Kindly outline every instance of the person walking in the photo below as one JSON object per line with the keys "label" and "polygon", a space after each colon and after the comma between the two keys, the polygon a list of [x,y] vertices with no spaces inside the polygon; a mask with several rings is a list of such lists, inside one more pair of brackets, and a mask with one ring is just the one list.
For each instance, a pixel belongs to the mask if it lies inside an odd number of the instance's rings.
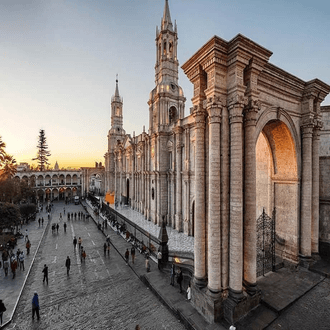
{"label": "person walking", "polygon": [[191,286],[189,282],[187,290],[187,298],[189,302],[191,299]]}
{"label": "person walking", "polygon": [[28,255],[29,255],[31,246],[31,245],[29,238],[26,244],[27,254]]}
{"label": "person walking", "polygon": [[56,228],[58,234],[59,227],[59,224],[57,223]]}
{"label": "person walking", "polygon": [[35,292],[32,300],[32,317],[33,321],[36,313],[37,319],[38,320],[40,320],[39,307],[40,309],[38,296],[37,292]]}
{"label": "person walking", "polygon": [[70,267],[71,265],[71,261],[68,255],[65,263],[65,265],[67,269],[67,276],[69,276]]}
{"label": "person walking", "polygon": [[104,252],[104,256],[106,256],[107,246],[107,245],[105,242],[103,246]]}
{"label": "person walking", "polygon": [[67,225],[65,221],[63,227],[64,225],[64,231],[66,234],[66,231]]}
{"label": "person walking", "polygon": [[3,261],[3,265],[5,274],[5,276],[8,276],[9,263],[10,264],[8,259],[7,259]]}
{"label": "person walking", "polygon": [[81,249],[82,240],[80,236],[78,240],[78,243],[79,253]]}
{"label": "person walking", "polygon": [[129,251],[130,250],[126,249],[125,256],[126,265],[128,265],[129,257]]}
{"label": "person walking", "polygon": [[73,240],[74,250],[76,250],[77,240],[75,236]]}
{"label": "person walking", "polygon": [[16,259],[17,258],[13,257],[11,263],[11,268],[13,276],[12,279],[14,279],[16,275],[17,263]]}
{"label": "person walking", "polygon": [[180,266],[177,274],[177,283],[179,284],[180,292],[181,294],[182,292],[182,286],[183,276]]}
{"label": "person walking", "polygon": [[6,310],[6,308],[2,300],[0,298],[0,323],[1,321],[0,325],[2,325],[3,319],[3,314]]}
{"label": "person walking", "polygon": [[132,262],[134,265],[135,259],[135,248],[133,245],[131,248],[131,254]]}
{"label": "person walking", "polygon": [[84,262],[85,263],[86,254],[85,249],[84,251],[82,246],[81,251],[81,262]]}
{"label": "person walking", "polygon": [[108,256],[110,256],[110,252],[111,248],[110,242],[107,243],[107,248]]}
{"label": "person walking", "polygon": [[23,270],[23,271],[25,270],[24,265],[24,260],[25,258],[24,253],[22,250],[19,256],[19,260],[20,270],[24,269]]}
{"label": "person walking", "polygon": [[174,264],[173,263],[170,271],[170,285],[174,286],[175,270]]}
{"label": "person walking", "polygon": [[149,272],[150,272],[150,267],[149,256],[147,256],[145,261],[146,271]]}
{"label": "person walking", "polygon": [[44,223],[44,218],[42,217],[41,221],[42,223],[42,227]]}
{"label": "person walking", "polygon": [[41,223],[41,218],[39,218],[38,220],[39,228]]}
{"label": "person walking", "polygon": [[161,269],[160,265],[161,267],[162,254],[159,248],[157,255],[158,267],[159,271]]}
{"label": "person walking", "polygon": [[25,234],[25,242],[29,240],[28,235],[28,229],[26,229]]}
{"label": "person walking", "polygon": [[43,284],[45,281],[46,280],[48,286],[48,268],[46,264],[45,264],[43,269],[42,271],[44,275],[43,280]]}

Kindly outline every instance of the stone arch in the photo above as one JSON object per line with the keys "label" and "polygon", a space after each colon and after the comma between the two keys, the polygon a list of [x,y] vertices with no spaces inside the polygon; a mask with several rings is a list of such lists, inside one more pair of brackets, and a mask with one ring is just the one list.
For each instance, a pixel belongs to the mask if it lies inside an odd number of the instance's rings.
{"label": "stone arch", "polygon": [[178,117],[178,111],[176,107],[175,106],[171,106],[169,109],[169,123],[171,124],[177,121]]}
{"label": "stone arch", "polygon": [[45,177],[45,186],[51,186],[51,177],[48,173]]}
{"label": "stone arch", "polygon": [[299,250],[298,249],[299,221],[298,222],[299,210],[299,195],[298,152],[296,148],[297,142],[289,126],[277,116],[274,118],[268,116],[269,120],[265,122],[263,128],[258,130],[258,138],[256,142],[256,206],[257,216],[261,215],[263,208],[270,216],[275,206],[276,208],[276,234],[285,241],[285,245],[282,256],[293,261],[297,260]]}
{"label": "stone arch", "polygon": [[69,174],[67,174],[65,178],[66,182],[66,185],[71,185],[71,175]]}

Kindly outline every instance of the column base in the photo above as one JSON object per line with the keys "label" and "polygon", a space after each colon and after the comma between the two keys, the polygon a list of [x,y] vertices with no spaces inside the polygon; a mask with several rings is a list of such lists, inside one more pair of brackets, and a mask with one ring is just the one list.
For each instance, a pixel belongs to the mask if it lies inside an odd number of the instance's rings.
{"label": "column base", "polygon": [[259,292],[260,290],[258,288],[257,283],[250,283],[244,280],[243,279],[243,284],[249,296],[253,296]]}
{"label": "column base", "polygon": [[196,309],[206,320],[208,322],[212,324],[220,321],[223,317],[223,299],[221,291],[216,293],[211,291],[205,287],[202,288],[197,286],[194,279],[191,289],[192,289],[192,304]]}
{"label": "column base", "polygon": [[206,278],[200,278],[194,277],[193,281],[195,285],[199,288],[203,288],[206,287],[207,283],[207,282]]}
{"label": "column base", "polygon": [[253,296],[251,296],[244,292],[240,292],[230,289],[229,290],[229,297],[223,302],[224,314],[225,319],[228,323],[233,324],[242,318],[254,308],[259,305],[261,298],[261,291],[256,292]]}
{"label": "column base", "polygon": [[308,269],[314,262],[313,258],[310,256],[305,256],[300,254],[299,257],[299,266],[304,267],[302,268],[306,268]]}

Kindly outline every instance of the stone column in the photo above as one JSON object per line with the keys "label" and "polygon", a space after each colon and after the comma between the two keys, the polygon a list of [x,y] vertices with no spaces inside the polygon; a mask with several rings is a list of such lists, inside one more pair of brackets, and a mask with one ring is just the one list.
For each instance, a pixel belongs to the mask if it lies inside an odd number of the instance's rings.
{"label": "stone column", "polygon": [[182,232],[182,173],[181,175],[182,167],[182,151],[181,136],[183,129],[180,127],[176,127],[175,131],[176,137],[176,206],[175,223],[175,227],[178,231]]}
{"label": "stone column", "polygon": [[302,257],[311,257],[311,233],[312,203],[312,144],[313,126],[312,119],[308,118],[303,124],[302,129],[302,168],[301,191],[301,240],[300,245]]}
{"label": "stone column", "polygon": [[220,214],[220,134],[221,112],[221,105],[213,98],[208,100],[207,108],[209,119],[209,191],[208,224],[208,288],[211,294],[218,294],[221,290],[221,237]]}
{"label": "stone column", "polygon": [[243,262],[243,143],[242,145],[243,135],[242,127],[243,119],[242,113],[244,104],[238,102],[231,105],[229,109],[230,117],[230,189],[230,228],[229,251],[229,294],[232,299],[237,302],[243,298],[242,288]]}
{"label": "stone column", "polygon": [[[131,208],[134,209],[135,209],[135,179],[134,175],[135,167],[135,156],[134,151],[132,148],[130,157],[131,159],[131,178],[130,183],[131,197],[130,195],[131,201]],[[129,169],[128,170],[129,172]]]}
{"label": "stone column", "polygon": [[313,254],[319,254],[319,158],[320,136],[320,132],[321,124],[314,126],[312,145],[312,204],[312,245],[311,249]]}
{"label": "stone column", "polygon": [[221,231],[222,256],[221,258],[222,264],[221,269],[222,289],[224,290],[228,289],[229,273],[229,200],[230,178],[230,164],[229,153],[230,155],[229,146],[230,137],[229,134],[229,116],[227,107],[222,107],[221,130],[221,164],[220,168],[221,178]]}
{"label": "stone column", "polygon": [[243,258],[244,266],[244,285],[247,291],[250,295],[254,295],[257,291],[256,276],[257,243],[256,220],[256,141],[255,136],[257,115],[258,111],[258,102],[250,100],[249,104],[245,110],[244,117],[244,140],[245,144],[244,161],[244,260]]}
{"label": "stone column", "polygon": [[205,206],[205,113],[201,105],[195,107],[196,108],[193,114],[195,121],[195,136],[196,140],[195,167],[195,231],[194,254],[195,255],[194,262],[195,270],[194,279],[196,286],[202,287],[206,285],[206,255],[205,250],[206,246]]}

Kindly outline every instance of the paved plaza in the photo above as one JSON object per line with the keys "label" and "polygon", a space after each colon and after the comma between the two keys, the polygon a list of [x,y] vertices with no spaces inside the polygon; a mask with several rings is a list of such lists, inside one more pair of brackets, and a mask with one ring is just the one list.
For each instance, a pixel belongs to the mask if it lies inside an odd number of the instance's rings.
{"label": "paved plaza", "polygon": [[[124,252],[132,246],[109,226],[104,233],[97,229],[97,216],[88,221],[78,220],[68,221],[63,208],[68,212],[84,211],[82,206],[55,202],[51,220],[47,222],[45,213],[38,214],[46,220],[43,226],[39,226],[37,220],[22,228],[23,233],[27,228],[32,245],[30,256],[26,256],[25,271],[18,270],[16,279],[4,276],[3,270],[0,271],[0,298],[4,300],[7,310],[4,314],[4,323],[13,320],[3,328],[17,330],[36,329],[134,329],[137,323],[143,329],[172,329],[221,330],[228,329],[230,325],[225,323],[208,324],[186,298],[185,292],[180,294],[177,284],[170,286],[168,274],[159,271],[155,262],[151,261],[151,273],[146,273],[144,256],[138,253],[134,265],[130,259],[127,266],[124,257]],[[272,330],[329,329],[330,319],[330,280],[324,276],[325,271],[330,272],[330,265],[322,263],[315,274],[304,269],[289,270],[284,268],[275,273],[271,273],[259,280],[259,286],[262,290],[262,304],[245,318],[235,325],[237,330],[255,329],[267,329]],[[31,302],[35,290],[39,295],[41,320],[32,321]],[[87,254],[85,262],[81,261],[77,248],[73,248],[73,236],[82,238],[82,244]],[[133,220],[139,219],[155,231],[159,231],[159,227],[137,216],[137,212],[124,208],[126,212],[125,216]],[[103,246],[107,234],[111,237],[111,249],[110,256],[104,255]],[[42,282],[43,277],[42,270],[45,263],[49,268],[49,285]],[[71,259],[70,276],[66,275],[65,260],[68,255]],[[59,232],[52,233],[51,226],[54,222],[60,224]],[[20,239],[17,246],[25,251],[24,239]],[[64,220],[67,224],[67,229],[64,233]],[[92,213],[92,209],[87,205],[88,212]],[[64,216],[62,221],[59,217],[60,212]]]}

